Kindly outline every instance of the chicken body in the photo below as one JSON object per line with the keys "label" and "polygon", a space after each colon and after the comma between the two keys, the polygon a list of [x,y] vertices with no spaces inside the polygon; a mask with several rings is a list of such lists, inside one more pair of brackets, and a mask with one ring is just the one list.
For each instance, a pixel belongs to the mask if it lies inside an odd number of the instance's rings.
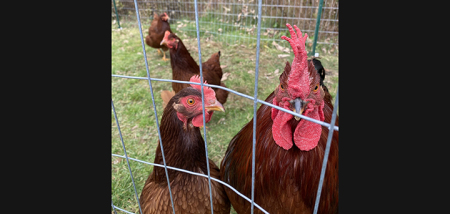
{"label": "chicken body", "polygon": [[159,48],[163,50],[162,55],[163,53],[163,60],[166,61],[165,52],[169,49],[165,46],[160,44],[162,39],[164,38],[164,34],[166,30],[167,31],[172,32],[169,23],[168,24],[169,16],[165,13],[159,15],[155,13],[154,18],[152,21],[148,31],[148,34],[145,39],[145,43],[149,46],[156,49],[160,52]]}
{"label": "chicken body", "polygon": [[[160,128],[166,163],[169,166],[175,167],[207,175],[208,171],[206,160],[204,141],[200,132],[199,127],[203,123],[197,118],[202,118],[201,107],[201,94],[199,90],[189,87],[182,90],[171,98],[163,113]],[[167,169],[176,213],[195,213],[206,214],[211,212],[209,185],[207,178],[174,170]],[[166,176],[164,168],[158,167],[154,167],[153,171],[146,181],[140,197],[141,208],[145,214],[173,213]],[[223,185],[215,181],[211,180],[211,187],[213,202],[213,212],[221,214],[230,213],[230,203],[224,191]],[[205,88],[205,106],[207,115],[204,115],[207,123],[210,119],[213,110],[223,110],[223,106],[216,102],[215,94],[210,98]],[[209,159],[210,177],[219,179],[219,169],[215,163]],[[163,161],[160,144],[158,142],[154,163],[163,164]]]}
{"label": "chicken body", "polygon": [[[255,202],[270,213],[300,214],[313,212],[329,129],[315,126],[309,121],[294,118],[293,116],[265,105],[261,105],[257,112],[256,142],[255,149],[255,185],[254,190]],[[330,123],[333,109],[331,102],[331,96],[327,97],[322,86],[317,87],[320,81],[320,77],[312,62],[308,63],[306,59],[306,51],[302,58],[294,51],[298,59],[294,59],[295,67],[287,63],[284,71],[280,76],[280,85],[267,97],[265,101],[293,110],[297,111],[293,101],[298,100],[306,108],[301,110],[301,114],[311,117],[315,116],[322,121]],[[220,166],[221,179],[249,198],[251,197],[253,119],[247,123],[231,141]],[[338,213],[338,132],[334,130],[319,206],[318,213]],[[229,188],[225,187],[226,192],[234,209],[239,213],[250,213],[251,207],[249,202],[239,196]],[[253,213],[262,213],[256,206]],[[297,84],[297,81],[305,81],[305,84]],[[318,130],[319,135],[314,137],[314,134]],[[335,125],[339,124],[337,116]]]}
{"label": "chicken body", "polygon": [[[172,70],[172,79],[175,80],[187,81],[194,75],[200,75],[200,69],[198,64],[192,57],[180,38],[174,34],[166,31],[166,35],[163,42],[168,46],[170,54],[170,58]],[[213,54],[206,62],[202,63],[203,78],[207,81],[208,84],[212,84],[221,86],[226,87],[224,83],[221,80],[223,74],[222,70],[220,66],[220,51]],[[226,102],[228,95],[228,91],[216,88],[213,88],[216,94],[216,97],[219,102],[223,104]],[[179,83],[172,82],[172,87],[175,93],[189,86],[189,84]]]}

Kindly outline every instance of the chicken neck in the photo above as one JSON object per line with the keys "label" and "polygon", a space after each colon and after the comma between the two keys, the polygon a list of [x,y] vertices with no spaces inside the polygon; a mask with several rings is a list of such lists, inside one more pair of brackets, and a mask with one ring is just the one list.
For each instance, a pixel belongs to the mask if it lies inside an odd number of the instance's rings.
{"label": "chicken neck", "polygon": [[[206,157],[204,141],[199,128],[191,125],[190,126],[192,118],[188,119],[188,124],[185,130],[183,127],[183,122],[178,119],[176,111],[172,106],[175,99],[171,99],[165,109],[162,117],[160,129],[165,158],[167,166],[175,167],[196,172],[207,174]],[[154,163],[163,164],[163,162],[160,144],[158,144]],[[155,167],[154,171],[160,171],[158,174],[163,176],[165,180],[164,168],[159,167]],[[185,173],[168,169],[169,178],[173,178],[176,173]]]}

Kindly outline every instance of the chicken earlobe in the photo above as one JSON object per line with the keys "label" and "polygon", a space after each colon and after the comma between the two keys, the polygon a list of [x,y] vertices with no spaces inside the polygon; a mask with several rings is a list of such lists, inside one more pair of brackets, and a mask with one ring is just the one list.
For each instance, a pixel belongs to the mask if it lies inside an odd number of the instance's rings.
{"label": "chicken earlobe", "polygon": [[[274,108],[271,108],[271,119],[274,121],[277,115],[279,110]],[[274,97],[272,103],[273,104],[277,106],[278,106],[278,102],[276,101],[276,97]]]}
{"label": "chicken earlobe", "polygon": [[[176,113],[179,120],[183,122],[183,129],[186,130],[187,128],[187,118],[182,114],[178,112]],[[179,103],[178,105],[180,105]]]}

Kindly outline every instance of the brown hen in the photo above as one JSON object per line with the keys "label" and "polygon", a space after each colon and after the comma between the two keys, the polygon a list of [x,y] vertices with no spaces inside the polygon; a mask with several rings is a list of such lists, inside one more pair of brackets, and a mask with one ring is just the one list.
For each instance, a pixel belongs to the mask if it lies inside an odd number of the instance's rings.
{"label": "brown hen", "polygon": [[[163,53],[163,60],[166,61],[169,59],[166,59],[165,53],[168,49],[167,47],[160,44],[164,36],[165,31],[167,31],[172,32],[169,25],[168,20],[171,18],[165,13],[159,15],[155,13],[153,21],[152,21],[148,31],[148,34],[145,39],[145,43],[149,46],[153,48],[157,49],[158,53]],[[161,52],[160,49],[164,50]]]}
{"label": "brown hen", "polygon": [[[184,88],[171,98],[163,113],[161,121],[160,132],[167,166],[175,167],[207,175],[208,173],[204,141],[200,132],[199,127],[203,125],[201,86],[197,85],[191,85],[192,87]],[[169,169],[167,169],[176,213],[193,213],[206,214],[211,213],[211,207],[208,178],[203,177]],[[173,213],[166,176],[164,168],[158,167],[154,167],[153,171],[146,181],[140,197],[141,208],[144,214],[148,214]],[[214,213],[223,214],[230,214],[230,203],[224,191],[223,185],[215,181],[211,180],[211,187]],[[223,106],[218,102],[212,89],[204,86],[205,112],[205,123],[209,122],[214,111],[224,111]],[[213,178],[219,179],[219,169],[213,161],[208,158],[210,175]],[[163,161],[160,144],[158,143],[154,163],[163,165]],[[190,81],[200,83],[198,76],[194,76]]]}
{"label": "brown hen", "polygon": [[[169,48],[171,65],[172,69],[172,79],[175,80],[187,81],[194,75],[200,75],[200,71],[199,66],[195,60],[192,57],[180,38],[174,34],[168,31],[166,31],[163,41],[160,43],[165,45]],[[220,66],[220,51],[213,54],[206,62],[202,63],[203,78],[209,84],[217,85],[219,86],[226,87],[224,83],[221,80],[223,75],[222,70]],[[229,91],[216,88],[213,88],[216,94],[216,97],[219,102],[223,104],[226,102]],[[175,93],[176,93],[182,89],[189,86],[189,84],[180,83],[176,83],[172,82],[172,87]]]}

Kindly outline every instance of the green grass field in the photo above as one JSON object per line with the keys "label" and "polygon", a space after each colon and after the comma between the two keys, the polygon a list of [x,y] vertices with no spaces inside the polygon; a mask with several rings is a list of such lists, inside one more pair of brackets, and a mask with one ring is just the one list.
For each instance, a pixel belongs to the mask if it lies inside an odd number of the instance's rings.
{"label": "green grass field", "polygon": [[[111,77],[111,93],[128,156],[134,158],[149,162],[153,162],[158,140],[158,136],[149,84],[148,80],[140,80],[115,77]],[[221,50],[220,62],[223,67],[223,74],[230,74],[224,82],[228,88],[252,96],[254,92],[256,56],[256,40],[247,44],[229,45],[209,38],[201,37],[201,47],[202,61],[206,61],[214,53]],[[216,112],[207,126],[207,137],[209,158],[219,165],[231,139],[253,116],[253,101],[243,97],[230,93],[227,101],[224,105],[225,112]],[[111,45],[112,59],[112,74],[143,77],[147,77],[139,29],[125,23],[121,23],[123,30],[117,30],[117,25],[112,25]],[[279,75],[283,72],[286,61],[292,62],[294,56],[292,52],[285,58],[279,58],[278,54],[287,54],[276,49],[262,44],[260,51],[258,86],[258,98],[264,100],[279,84]],[[112,199],[115,206],[135,213],[139,213],[138,205],[126,160],[112,156],[111,161],[111,175],[112,183],[111,187]],[[145,45],[150,76],[154,78],[172,79],[170,61],[164,61],[155,49]],[[321,56],[320,60],[327,71],[325,83],[334,98],[338,81],[338,56]],[[130,164],[137,190],[139,196],[144,184],[153,167],[145,164],[130,160]],[[162,100],[160,94],[162,90],[171,90],[171,82],[151,81],[153,90],[159,122],[163,113]],[[124,155],[123,149],[113,111],[111,111],[111,150],[113,154]],[[197,39],[173,30],[181,38],[195,60],[198,62],[197,45]],[[144,26],[144,38],[147,33],[148,26]],[[168,51],[165,56],[170,57]],[[231,213],[235,213],[233,209]]]}

